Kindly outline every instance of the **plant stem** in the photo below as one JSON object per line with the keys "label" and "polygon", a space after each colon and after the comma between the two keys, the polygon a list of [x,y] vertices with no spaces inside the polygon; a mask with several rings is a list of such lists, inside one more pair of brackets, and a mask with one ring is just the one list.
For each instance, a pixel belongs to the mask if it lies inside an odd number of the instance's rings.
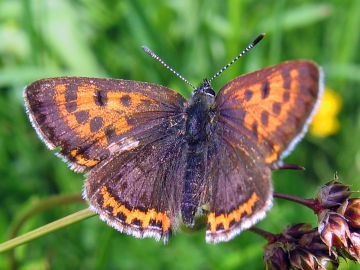
{"label": "plant stem", "polygon": [[86,219],[96,215],[96,213],[89,210],[90,209],[85,209],[77,212],[68,216],[43,226],[18,237],[12,239],[1,244],[0,245],[0,253],[14,248],[18,246],[26,243],[32,240],[64,227],[69,225]]}
{"label": "plant stem", "polygon": [[[53,208],[57,206],[76,203],[78,202],[85,203],[80,193],[75,194],[67,194],[55,195],[48,198],[42,200],[36,203],[32,204],[30,208],[16,219],[10,226],[8,235],[8,239],[12,239],[16,237],[19,231],[28,219],[42,212]],[[17,270],[18,268],[15,258],[13,249],[8,252],[9,265],[11,270]]]}
{"label": "plant stem", "polygon": [[46,210],[54,208],[54,207],[66,204],[70,204],[78,202],[84,202],[84,201],[81,196],[81,194],[66,194],[64,195],[56,195],[46,199],[44,199],[37,203],[31,206],[31,208],[26,212],[18,218],[12,224],[10,227],[8,237],[10,239],[15,238],[18,233],[21,227],[26,221],[27,220],[33,216]]}
{"label": "plant stem", "polygon": [[312,199],[306,199],[299,197],[287,194],[275,192],[273,194],[274,197],[284,199],[298,203],[306,206],[311,209],[315,211],[316,209],[316,204],[317,206],[316,200]]}
{"label": "plant stem", "polygon": [[267,242],[274,242],[276,237],[277,236],[271,233],[255,227],[253,227],[249,229],[251,231],[261,236],[265,239],[269,241]]}

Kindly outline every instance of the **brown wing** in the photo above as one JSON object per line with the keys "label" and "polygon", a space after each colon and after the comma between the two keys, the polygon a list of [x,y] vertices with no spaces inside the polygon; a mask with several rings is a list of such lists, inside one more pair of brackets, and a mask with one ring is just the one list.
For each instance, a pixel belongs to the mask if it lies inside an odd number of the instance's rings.
{"label": "brown wing", "polygon": [[182,112],[185,100],[181,95],[165,87],[142,82],[110,79],[104,79],[80,77],[61,77],[39,80],[26,87],[24,91],[25,103],[28,114],[33,125],[39,135],[50,149],[61,148],[59,155],[69,162],[73,170],[80,171],[93,167],[111,156],[113,152],[122,149],[130,149],[138,147],[138,142],[132,138],[137,134],[161,123]]}
{"label": "brown wing", "polygon": [[89,171],[85,187],[84,194],[91,204],[91,209],[99,213],[101,218],[118,230],[139,238],[148,237],[153,237],[158,240],[168,240],[173,230],[177,226],[181,196],[183,188],[183,178],[185,162],[184,150],[185,146],[185,141],[181,131],[185,128],[185,121],[183,115],[178,115],[158,125],[143,131],[134,136],[133,140],[138,142],[139,147],[128,150],[117,150],[112,157]]}
{"label": "brown wing", "polygon": [[207,176],[209,184],[205,202],[209,202],[210,208],[206,238],[208,242],[215,242],[227,241],[265,217],[266,212],[272,205],[271,169],[278,167],[280,158],[287,154],[302,136],[314,113],[322,92],[321,75],[316,65],[308,61],[291,61],[239,77],[231,81],[221,89],[216,98],[216,112],[217,118],[214,123],[215,130],[209,145],[207,164]]}
{"label": "brown wing", "polygon": [[208,228],[206,232],[206,242],[216,243],[230,240],[244,230],[250,227],[265,217],[266,211],[270,209],[272,205],[272,194],[271,171],[270,166],[266,164],[259,149],[243,134],[231,127],[226,127],[226,124],[218,121],[208,148],[206,177],[209,184],[206,192],[208,196],[205,201],[209,203]]}
{"label": "brown wing", "polygon": [[222,88],[216,98],[216,102],[219,109],[219,120],[223,122],[228,126],[233,128],[246,135],[250,141],[257,145],[264,155],[266,163],[273,164],[276,168],[276,161],[287,155],[301,138],[310,122],[319,102],[323,87],[321,73],[316,65],[312,62],[303,60],[287,62],[241,76],[231,81]]}
{"label": "brown wing", "polygon": [[71,77],[42,79],[26,87],[24,92],[27,110],[32,123],[39,135],[50,149],[61,147],[59,154],[67,160],[75,171],[90,169],[85,186],[84,197],[90,201],[90,208],[99,214],[101,219],[120,231],[139,237],[153,237],[166,240],[170,237],[172,229],[176,225],[179,211],[179,195],[182,191],[183,160],[183,138],[185,115],[184,111],[185,99],[175,92],[164,87],[147,83],[121,80]]}

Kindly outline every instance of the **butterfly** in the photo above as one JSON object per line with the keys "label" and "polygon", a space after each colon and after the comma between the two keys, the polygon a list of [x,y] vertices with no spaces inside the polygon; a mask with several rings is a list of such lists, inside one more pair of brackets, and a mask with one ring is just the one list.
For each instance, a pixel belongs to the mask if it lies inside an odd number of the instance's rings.
{"label": "butterfly", "polygon": [[[25,106],[32,124],[39,136],[50,149],[60,148],[58,155],[68,162],[72,170],[79,172],[87,171],[83,196],[90,204],[90,209],[99,214],[100,218],[119,231],[141,238],[150,237],[167,241],[181,223],[193,227],[195,214],[202,211],[207,217],[206,241],[213,243],[228,241],[264,218],[267,211],[271,208],[273,195],[271,177],[272,170],[282,167],[282,160],[302,137],[318,105],[323,88],[321,72],[315,63],[305,60],[289,61],[235,78],[226,84],[216,95],[211,86],[211,81],[263,38],[263,33],[232,61],[209,80],[205,79],[199,87],[195,88],[189,101],[173,90],[155,84],[126,80],[79,77],[63,77],[43,79],[29,85],[24,89]],[[145,51],[191,85],[188,81],[172,69],[155,54],[145,47]]]}

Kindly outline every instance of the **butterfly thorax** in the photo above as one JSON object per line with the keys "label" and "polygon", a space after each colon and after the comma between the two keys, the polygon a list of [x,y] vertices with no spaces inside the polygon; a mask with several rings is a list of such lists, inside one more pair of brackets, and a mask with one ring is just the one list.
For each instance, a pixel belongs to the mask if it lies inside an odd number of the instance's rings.
{"label": "butterfly thorax", "polygon": [[192,227],[194,216],[199,206],[201,199],[200,194],[203,194],[204,184],[206,155],[208,142],[211,135],[211,125],[212,121],[215,116],[214,112],[215,100],[215,94],[207,80],[195,90],[187,108],[186,113],[187,115],[185,139],[188,145],[186,160],[186,168],[184,178],[184,189],[183,193],[181,210],[183,223]]}
{"label": "butterfly thorax", "polygon": [[206,140],[209,132],[209,124],[211,121],[212,114],[209,112],[213,109],[215,102],[215,93],[207,80],[203,80],[205,81],[194,91],[188,107],[186,111],[187,116],[186,127],[186,138],[187,142],[191,145]]}

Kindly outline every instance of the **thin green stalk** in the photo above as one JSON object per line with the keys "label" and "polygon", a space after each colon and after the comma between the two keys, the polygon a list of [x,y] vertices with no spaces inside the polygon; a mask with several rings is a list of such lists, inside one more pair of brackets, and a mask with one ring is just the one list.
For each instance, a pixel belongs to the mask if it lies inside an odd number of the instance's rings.
{"label": "thin green stalk", "polygon": [[[31,208],[24,213],[15,220],[10,226],[8,235],[8,239],[12,239],[16,237],[21,228],[25,223],[28,219],[42,212],[60,205],[69,204],[80,202],[84,202],[80,193],[76,194],[55,195],[49,198],[43,200],[31,206]],[[11,270],[15,270],[18,269],[13,250],[10,250],[8,253],[9,264]]]}
{"label": "thin green stalk", "polygon": [[33,216],[37,215],[37,214],[60,205],[76,203],[77,202],[84,202],[84,201],[81,196],[81,194],[68,194],[64,195],[56,195],[46,199],[44,199],[37,203],[31,206],[31,208],[12,223],[9,230],[8,237],[10,239],[15,238],[18,233],[21,227],[26,221],[27,220]]}
{"label": "thin green stalk", "polygon": [[84,209],[77,212],[68,216],[43,226],[18,237],[12,239],[1,244],[0,245],[0,253],[14,248],[18,246],[26,243],[32,240],[67,226],[74,223],[81,221],[96,215],[96,214],[88,209]]}

